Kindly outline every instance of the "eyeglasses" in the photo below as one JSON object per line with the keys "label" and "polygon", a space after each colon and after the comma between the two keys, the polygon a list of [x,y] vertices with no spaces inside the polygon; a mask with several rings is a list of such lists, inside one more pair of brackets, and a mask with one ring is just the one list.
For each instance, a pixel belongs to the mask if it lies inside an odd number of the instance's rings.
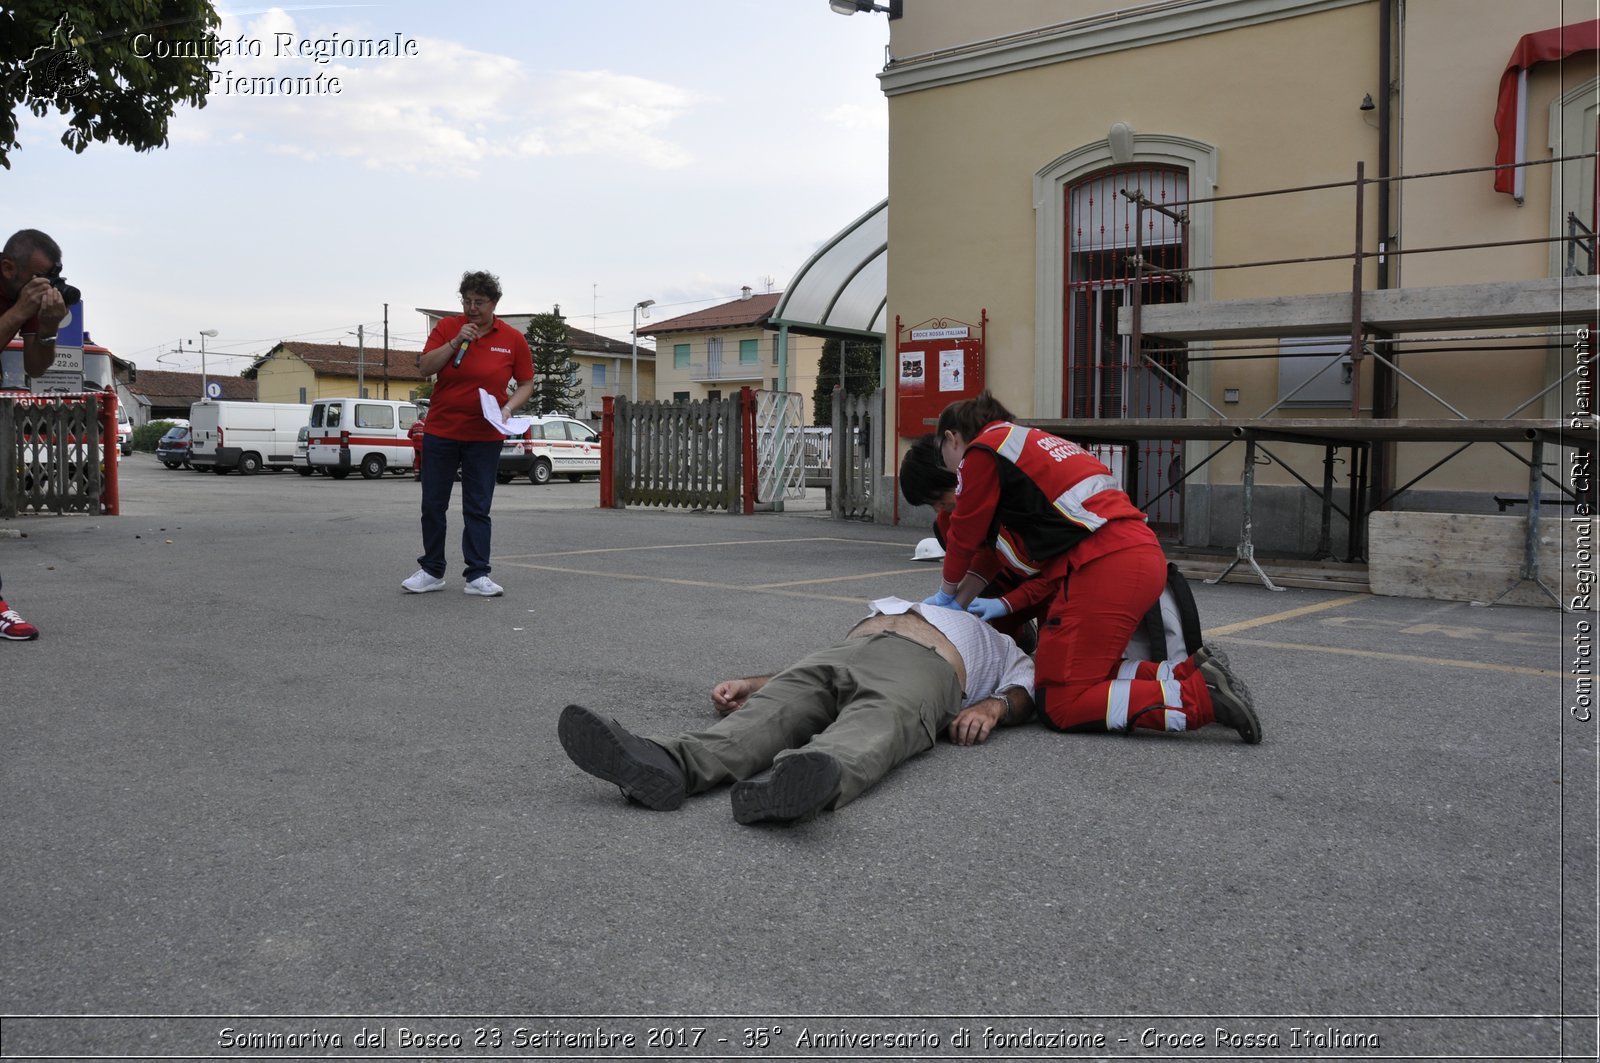
{"label": "eyeglasses", "polygon": [[465,307],[474,309],[488,307],[495,305],[495,300],[478,297],[468,297],[462,296],[462,303]]}

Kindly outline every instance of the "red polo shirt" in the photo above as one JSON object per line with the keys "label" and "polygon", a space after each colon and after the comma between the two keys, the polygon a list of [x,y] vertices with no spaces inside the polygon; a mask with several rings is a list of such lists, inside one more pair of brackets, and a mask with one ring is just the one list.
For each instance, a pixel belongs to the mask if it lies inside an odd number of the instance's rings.
{"label": "red polo shirt", "polygon": [[[437,374],[424,428],[426,434],[461,441],[482,441],[501,440],[506,438],[484,419],[478,391],[483,388],[503,404],[512,380],[519,383],[533,379],[532,354],[523,335],[497,317],[491,330],[471,343],[459,367],[452,365],[454,355]],[[465,315],[453,315],[440,320],[428,337],[423,350],[432,351],[453,339],[467,322]]]}

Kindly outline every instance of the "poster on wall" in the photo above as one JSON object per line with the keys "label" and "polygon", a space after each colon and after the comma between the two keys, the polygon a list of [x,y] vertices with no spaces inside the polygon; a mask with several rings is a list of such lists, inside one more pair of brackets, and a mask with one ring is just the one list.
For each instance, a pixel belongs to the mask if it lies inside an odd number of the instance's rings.
{"label": "poster on wall", "polygon": [[939,378],[939,392],[961,392],[965,386],[965,355],[961,349],[940,351]]}
{"label": "poster on wall", "polygon": [[925,353],[921,351],[902,351],[899,355],[899,384],[901,391],[922,391],[925,380]]}

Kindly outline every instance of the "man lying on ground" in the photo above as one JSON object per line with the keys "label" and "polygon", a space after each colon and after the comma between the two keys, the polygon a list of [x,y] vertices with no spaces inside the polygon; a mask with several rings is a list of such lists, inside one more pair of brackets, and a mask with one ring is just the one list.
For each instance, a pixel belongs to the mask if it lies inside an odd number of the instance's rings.
{"label": "man lying on ground", "polygon": [[1033,663],[1011,639],[969,613],[886,598],[872,603],[872,612],[834,646],[812,653],[776,675],[724,681],[713,689],[713,704],[725,717],[708,727],[673,737],[643,738],[579,705],[568,705],[561,715],[557,732],[563,747],[578,768],[620,787],[625,796],[654,810],[677,809],[687,796],[732,781],[731,800],[735,821],[792,823],[849,803],[900,763],[930,748],[941,731],[959,746],[983,743],[995,727],[1021,723],[1032,717]]}

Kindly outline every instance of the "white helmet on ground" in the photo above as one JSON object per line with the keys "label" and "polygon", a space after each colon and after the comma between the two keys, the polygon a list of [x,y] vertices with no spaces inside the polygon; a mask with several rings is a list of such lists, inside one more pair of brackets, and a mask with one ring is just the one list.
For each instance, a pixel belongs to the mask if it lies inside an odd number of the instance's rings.
{"label": "white helmet on ground", "polygon": [[910,559],[920,561],[930,561],[942,559],[945,555],[945,551],[934,536],[920,540],[916,547]]}

